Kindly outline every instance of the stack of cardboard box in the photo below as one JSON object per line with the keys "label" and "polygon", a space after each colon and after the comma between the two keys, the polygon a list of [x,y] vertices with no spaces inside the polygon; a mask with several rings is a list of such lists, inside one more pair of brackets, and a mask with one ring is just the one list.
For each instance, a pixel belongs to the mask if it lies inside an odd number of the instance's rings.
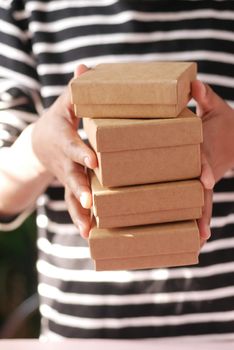
{"label": "stack of cardboard box", "polygon": [[186,106],[191,96],[191,83],[196,77],[196,64],[185,62],[151,62],[139,63],[102,64],[80,76],[71,82],[72,101],[76,115],[84,117],[83,124],[90,143],[97,155],[99,166],[91,175],[91,184],[93,195],[93,210],[97,225],[91,229],[89,240],[91,255],[95,261],[96,270],[136,269],[194,264],[198,262],[199,246],[199,234],[196,221],[201,215],[203,203],[203,190],[198,178],[201,172],[200,147],[202,140],[202,130],[201,121]]}

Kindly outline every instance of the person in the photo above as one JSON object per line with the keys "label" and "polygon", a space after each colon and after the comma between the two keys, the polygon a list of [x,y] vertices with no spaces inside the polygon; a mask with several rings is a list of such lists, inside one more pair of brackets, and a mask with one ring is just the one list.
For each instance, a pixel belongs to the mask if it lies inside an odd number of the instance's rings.
{"label": "person", "polygon": [[[37,267],[39,276],[40,311],[42,316],[41,333],[47,339],[66,337],[91,338],[136,338],[195,337],[199,339],[223,339],[234,338],[234,265],[233,174],[231,170],[234,162],[233,149],[234,120],[233,115],[233,29],[234,1],[168,1],[77,0],[59,1],[9,0],[0,2],[1,27],[0,31],[1,53],[0,57],[1,95],[0,131],[2,147],[0,155],[0,198],[1,228],[7,230],[19,224],[34,208],[37,197],[38,253]],[[87,240],[90,224],[89,220],[90,192],[83,166],[94,168],[98,165],[95,153],[80,139],[83,134],[81,121],[78,136],[77,131],[79,121],[73,114],[67,86],[75,71],[76,77],[97,63],[135,61],[136,60],[189,60],[198,62],[199,78],[212,86],[215,92],[207,85],[198,80],[192,84],[192,94],[197,103],[197,112],[203,121],[204,132],[202,181],[206,189],[206,211],[200,223],[201,241],[209,239],[209,213],[211,199],[212,177],[209,166],[211,166],[217,184],[215,189],[213,217],[211,223],[213,234],[202,249],[198,266],[129,271],[95,272],[89,254]]]}

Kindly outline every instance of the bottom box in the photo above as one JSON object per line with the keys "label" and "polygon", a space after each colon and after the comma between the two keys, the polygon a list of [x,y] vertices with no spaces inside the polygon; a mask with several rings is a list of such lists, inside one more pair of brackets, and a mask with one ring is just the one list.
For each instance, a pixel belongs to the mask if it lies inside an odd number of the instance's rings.
{"label": "bottom box", "polygon": [[89,238],[90,254],[95,261],[95,266],[96,270],[120,270],[154,268],[197,264],[200,247],[199,231],[196,220],[180,222],[131,227],[116,229],[101,229],[94,227],[91,229]]}
{"label": "bottom box", "polygon": [[94,262],[96,271],[105,271],[120,270],[141,269],[154,268],[158,268],[189,265],[193,265],[198,263],[198,252],[190,252],[192,253],[172,254],[168,254],[152,256],[140,257],[131,258],[111,259],[95,260]]}

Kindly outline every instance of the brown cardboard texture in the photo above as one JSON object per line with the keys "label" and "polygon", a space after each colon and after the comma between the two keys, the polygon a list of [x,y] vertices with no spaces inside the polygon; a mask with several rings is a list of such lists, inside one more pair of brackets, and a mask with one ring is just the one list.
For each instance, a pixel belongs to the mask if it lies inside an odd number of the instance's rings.
{"label": "brown cardboard texture", "polygon": [[167,254],[152,256],[128,258],[114,259],[104,259],[94,260],[95,270],[98,271],[103,271],[124,270],[139,269],[160,268],[171,267],[189,265],[193,265],[198,263],[198,252],[190,252],[192,253],[171,254]]}
{"label": "brown cardboard texture", "polygon": [[196,219],[200,218],[202,214],[202,210],[199,206],[199,208],[190,208],[182,209],[166,210],[158,212],[149,212],[137,214],[133,214],[114,216],[106,216],[100,217],[96,216],[97,228],[109,228],[126,227],[140,225],[145,225],[155,223],[160,223],[175,222],[183,220],[187,220]]}
{"label": "brown cardboard texture", "polygon": [[100,229],[93,227],[90,233],[89,242],[91,256],[96,262],[96,269],[102,269],[109,264],[109,269],[153,268],[151,267],[173,266],[193,263],[197,262],[198,255],[200,244],[199,237],[199,233],[196,221],[186,221],[186,222],[152,225],[141,226],[129,228],[113,229]]}
{"label": "brown cardboard texture", "polygon": [[181,221],[191,219],[196,219],[201,217],[202,207],[204,203],[203,196],[203,188],[199,180],[193,180],[154,184],[115,188],[111,189],[101,186],[96,176],[91,172],[91,185],[93,197],[93,211],[99,228],[107,228],[142,225],[146,224],[159,223],[174,221]]}
{"label": "brown cardboard texture", "polygon": [[185,108],[177,118],[165,119],[143,120],[121,119],[89,119],[87,118],[83,120],[84,128],[90,143],[97,154],[99,165],[95,172],[100,182],[103,186],[112,187],[151,183],[195,178],[199,176],[201,171],[200,156],[200,144],[202,141],[202,127],[201,120],[193,113],[189,110]]}
{"label": "brown cardboard texture", "polygon": [[97,227],[93,227],[90,232],[89,241],[91,257],[95,259],[130,258],[131,257],[148,256],[152,256],[164,254],[177,254],[191,252],[195,252],[199,250],[199,234],[196,221],[187,221],[183,222],[141,226],[125,228],[111,229],[98,229]]}
{"label": "brown cardboard texture", "polygon": [[127,63],[101,64],[83,74],[71,82],[71,88],[72,102],[75,106],[75,114],[82,117],[99,118],[135,118],[176,117],[187,104],[191,96],[191,82],[196,79],[196,72],[197,68],[195,63],[187,62],[131,62]]}

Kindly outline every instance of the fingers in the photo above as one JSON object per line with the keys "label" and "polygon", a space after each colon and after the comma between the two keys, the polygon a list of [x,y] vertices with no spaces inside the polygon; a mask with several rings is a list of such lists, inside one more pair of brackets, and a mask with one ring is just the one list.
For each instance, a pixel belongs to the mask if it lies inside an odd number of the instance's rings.
{"label": "fingers", "polygon": [[83,167],[80,165],[69,160],[66,160],[65,164],[66,184],[67,186],[73,194],[76,199],[80,202],[83,208],[90,209],[92,205],[92,196],[89,183],[88,177]]}
{"label": "fingers", "polygon": [[[68,87],[64,89],[64,92],[60,95],[61,96],[57,99],[62,101],[60,102],[65,106],[71,111],[72,110],[71,107],[72,107],[71,102],[71,93],[69,85]],[[90,69],[86,66],[82,64],[78,66],[77,66],[74,72],[74,77],[72,78],[76,78],[78,77]]]}
{"label": "fingers", "polygon": [[213,172],[211,167],[207,160],[207,159],[203,152],[201,154],[201,168],[202,166],[200,180],[203,185],[205,189],[209,190],[213,189],[213,188],[215,184],[215,180]]}
{"label": "fingers", "polygon": [[89,70],[89,69],[86,65],[82,64],[80,65],[75,68],[74,75],[75,78],[79,77],[79,76]]}
{"label": "fingers", "polygon": [[61,140],[61,145],[65,156],[69,159],[75,162],[87,167],[91,169],[95,169],[98,165],[98,163],[96,155],[93,150],[84,143],[78,135],[76,131],[74,130],[69,129],[65,132],[64,133],[64,137],[62,141]]}
{"label": "fingers", "polygon": [[201,243],[203,243],[210,238],[211,234],[210,227],[210,221],[212,213],[212,199],[213,191],[211,190],[205,190],[204,193],[204,205],[201,219],[198,220],[198,224],[200,235]]}
{"label": "fingers", "polygon": [[78,228],[82,237],[87,239],[91,226],[91,222],[90,209],[92,205],[92,196],[90,188],[88,176],[85,172],[84,167],[79,164],[75,163],[68,159],[67,159],[64,166],[64,170],[66,178],[65,195],[65,199],[67,204],[68,210],[73,222]]}
{"label": "fingers", "polygon": [[205,241],[209,238],[211,234],[210,227],[210,221],[212,213],[212,196],[213,192],[212,190],[215,184],[215,181],[212,169],[211,168],[204,153],[202,151],[201,155],[202,169],[201,173],[200,180],[203,185],[204,189],[204,205],[202,213],[202,218],[198,220],[198,225],[200,234],[201,246],[205,243]]}
{"label": "fingers", "polygon": [[198,80],[192,82],[192,96],[195,100],[197,103],[197,110],[196,112],[199,117],[201,117],[206,114],[207,114],[212,111],[215,111],[215,113],[223,109],[224,101],[208,86],[210,85],[205,84]]}
{"label": "fingers", "polygon": [[70,188],[66,186],[65,189],[65,199],[69,213],[73,222],[78,228],[82,237],[86,239],[89,235],[89,233],[91,226],[91,221],[90,210],[89,210],[82,208],[82,207],[77,199],[74,195]]}
{"label": "fingers", "polygon": [[[74,114],[71,102],[71,93],[69,88],[66,88],[63,93],[57,101],[55,115],[62,117],[61,129],[62,135],[59,145],[60,146],[65,157],[63,169],[64,169],[65,187],[65,198],[70,215],[74,223],[78,227],[82,237],[87,238],[91,227],[90,210],[92,203],[92,196],[87,175],[85,173],[83,165],[94,170],[98,165],[96,155],[81,139],[77,133],[77,129],[79,120]],[[78,77],[89,69],[84,65],[80,65],[75,70],[74,77]]]}
{"label": "fingers", "polygon": [[[96,154],[82,141],[78,134],[76,128],[78,124],[74,125],[74,119],[77,121],[79,118],[74,117],[73,109],[68,108],[69,112],[66,119],[67,119],[68,123],[71,123],[73,127],[71,128],[63,129],[65,138],[62,145],[64,153],[67,157],[75,162],[83,165],[89,168],[93,169],[97,167],[98,165]],[[84,65],[79,65],[75,70],[74,75],[76,78],[88,70],[88,67]],[[70,93],[69,88],[65,90],[63,98],[67,101],[66,102],[70,104]]]}
{"label": "fingers", "polygon": [[[61,96],[63,103],[67,106],[71,105],[71,91],[69,87],[69,85],[64,91],[62,95]],[[82,64],[76,67],[74,72],[74,76],[71,80],[78,77],[90,69],[86,66],[87,65]]]}

